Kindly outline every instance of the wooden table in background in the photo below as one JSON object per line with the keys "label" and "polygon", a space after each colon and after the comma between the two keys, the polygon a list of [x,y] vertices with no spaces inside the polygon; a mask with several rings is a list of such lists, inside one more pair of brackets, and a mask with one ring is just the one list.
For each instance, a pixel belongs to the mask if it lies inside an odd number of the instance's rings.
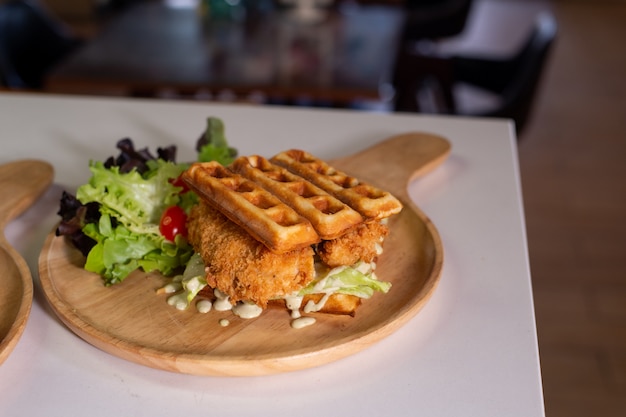
{"label": "wooden table in background", "polygon": [[132,7],[115,18],[94,38],[54,70],[47,81],[47,91],[61,93],[109,93],[125,95],[152,96],[167,91],[182,95],[210,95],[230,94],[236,97],[256,96],[268,99],[291,101],[302,99],[328,102],[341,105],[357,100],[385,100],[388,96],[398,39],[405,14],[401,7],[369,6],[342,7],[334,9],[320,22],[304,23],[293,19],[287,12],[278,10],[258,17],[251,17],[237,22],[213,20],[201,16],[195,8],[174,8],[163,2],[145,2]]}

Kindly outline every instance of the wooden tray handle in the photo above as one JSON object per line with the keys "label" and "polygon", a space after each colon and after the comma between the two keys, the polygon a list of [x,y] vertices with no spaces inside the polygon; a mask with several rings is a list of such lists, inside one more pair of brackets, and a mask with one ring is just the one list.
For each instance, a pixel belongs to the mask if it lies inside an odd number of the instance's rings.
{"label": "wooden tray handle", "polygon": [[408,196],[407,186],[409,182],[431,171],[441,164],[448,157],[451,147],[449,141],[442,137],[428,133],[412,132],[394,136],[360,152],[345,158],[336,159],[330,163],[339,166],[347,173],[385,189],[402,199],[407,200]]}

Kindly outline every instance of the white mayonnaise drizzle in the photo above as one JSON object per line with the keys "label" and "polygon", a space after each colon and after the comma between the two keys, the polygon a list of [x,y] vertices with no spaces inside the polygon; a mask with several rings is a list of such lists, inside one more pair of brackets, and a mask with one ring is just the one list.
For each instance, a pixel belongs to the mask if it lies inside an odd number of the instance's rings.
{"label": "white mayonnaise drizzle", "polygon": [[300,308],[302,304],[304,296],[293,295],[285,297],[286,304],[287,308],[290,312],[291,318],[296,319],[301,317]]}
{"label": "white mayonnaise drizzle", "polygon": [[262,313],[263,309],[257,305],[253,303],[247,302],[239,302],[232,307],[232,312],[237,316],[244,319],[250,319],[258,317]]}
{"label": "white mayonnaise drizzle", "polygon": [[214,309],[217,311],[226,311],[231,310],[233,306],[229,300],[229,296],[217,289],[215,289],[214,292],[216,299],[213,304]]}
{"label": "white mayonnaise drizzle", "polygon": [[309,300],[303,309],[304,313],[311,313],[320,311],[324,306],[330,297],[335,291],[330,291],[324,290],[324,294],[320,300],[317,303],[312,300]]}
{"label": "white mayonnaise drizzle", "polygon": [[163,293],[170,294],[175,293],[183,289],[181,282],[172,281],[172,282],[165,285],[161,290]]}
{"label": "white mayonnaise drizzle", "polygon": [[167,303],[172,306],[179,310],[186,310],[188,306],[187,298],[185,293],[179,293],[171,296],[167,299]]}
{"label": "white mayonnaise drizzle", "polygon": [[206,299],[200,299],[196,304],[196,309],[201,313],[208,313],[212,308],[213,303],[210,300]]}
{"label": "white mayonnaise drizzle", "polygon": [[291,321],[291,327],[295,329],[300,329],[311,325],[315,323],[316,319],[312,317],[300,317],[295,319]]}

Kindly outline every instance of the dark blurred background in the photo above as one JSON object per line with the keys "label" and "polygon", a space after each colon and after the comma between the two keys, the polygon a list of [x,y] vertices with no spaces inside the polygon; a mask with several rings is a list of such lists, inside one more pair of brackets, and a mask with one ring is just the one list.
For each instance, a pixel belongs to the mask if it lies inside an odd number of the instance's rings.
{"label": "dark blurred background", "polygon": [[58,0],[5,0],[0,13],[0,75],[5,88],[67,93],[224,100],[276,104],[342,107],[369,110],[508,117],[514,120],[520,137],[531,115],[558,33],[558,23],[549,3],[542,1],[512,3],[477,0],[103,0],[84,1]]}
{"label": "dark blurred background", "polygon": [[[347,1],[323,7],[325,12],[334,9],[353,14],[356,7],[398,7],[411,23],[389,28],[368,13],[372,30],[399,35],[392,61],[374,92],[366,92],[368,79],[358,80],[344,90],[303,84],[298,99],[278,100],[277,96],[292,94],[299,84],[278,85],[272,94],[244,94],[229,84],[230,94],[218,91],[175,91],[152,84],[141,92],[101,88],[85,80],[64,93],[122,95],[191,100],[225,100],[252,103],[345,107],[368,111],[490,115],[513,118],[517,123],[518,144],[547,417],[626,416],[626,222],[622,221],[626,212],[626,56],[622,43],[626,36],[626,0],[434,0]],[[49,72],[65,64],[79,50],[98,40],[128,9],[148,0],[39,0],[39,4],[56,23],[53,32],[63,34],[55,45],[49,32],[37,33],[50,43],[43,49],[34,32],[23,32],[26,23],[0,10],[0,61],[1,89],[24,93],[49,91]],[[288,9],[290,5],[259,0],[254,4],[260,14],[266,6]],[[326,57],[322,54],[304,63],[302,74],[307,75],[307,65],[323,65]],[[198,2],[178,0],[178,6],[193,4],[199,14],[208,12]],[[257,76],[262,73],[264,61],[255,61],[253,68]],[[107,72],[95,65],[92,70],[105,78]],[[339,79],[344,83],[353,72],[347,71]],[[381,39],[372,36],[362,47]],[[365,58],[380,59],[374,52]],[[3,0],[0,4],[5,5],[15,0]]]}

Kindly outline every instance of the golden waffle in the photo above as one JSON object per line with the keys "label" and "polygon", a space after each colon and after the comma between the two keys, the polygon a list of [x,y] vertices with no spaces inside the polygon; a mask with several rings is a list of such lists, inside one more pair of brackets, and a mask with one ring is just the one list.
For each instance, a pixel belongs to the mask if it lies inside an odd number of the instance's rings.
{"label": "golden waffle", "polygon": [[359,180],[335,169],[323,161],[304,151],[294,149],[289,151],[281,152],[269,160],[274,163],[281,166],[298,175],[303,177],[337,198],[357,211],[367,219],[382,219],[399,212],[402,208],[402,204],[391,194]]}
{"label": "golden waffle", "polygon": [[226,216],[275,253],[282,253],[312,245],[320,240],[318,235],[309,221],[301,216],[293,209],[259,185],[229,170],[216,162],[194,163],[181,177],[202,197]]}
{"label": "golden waffle", "polygon": [[248,157],[241,157],[234,161],[230,167],[233,171],[258,184],[276,196],[282,201],[296,210],[299,214],[308,219],[323,240],[335,239],[354,226],[363,222],[362,216],[356,211],[323,190],[301,177],[292,173],[284,168],[274,164],[260,156],[250,156]]}

